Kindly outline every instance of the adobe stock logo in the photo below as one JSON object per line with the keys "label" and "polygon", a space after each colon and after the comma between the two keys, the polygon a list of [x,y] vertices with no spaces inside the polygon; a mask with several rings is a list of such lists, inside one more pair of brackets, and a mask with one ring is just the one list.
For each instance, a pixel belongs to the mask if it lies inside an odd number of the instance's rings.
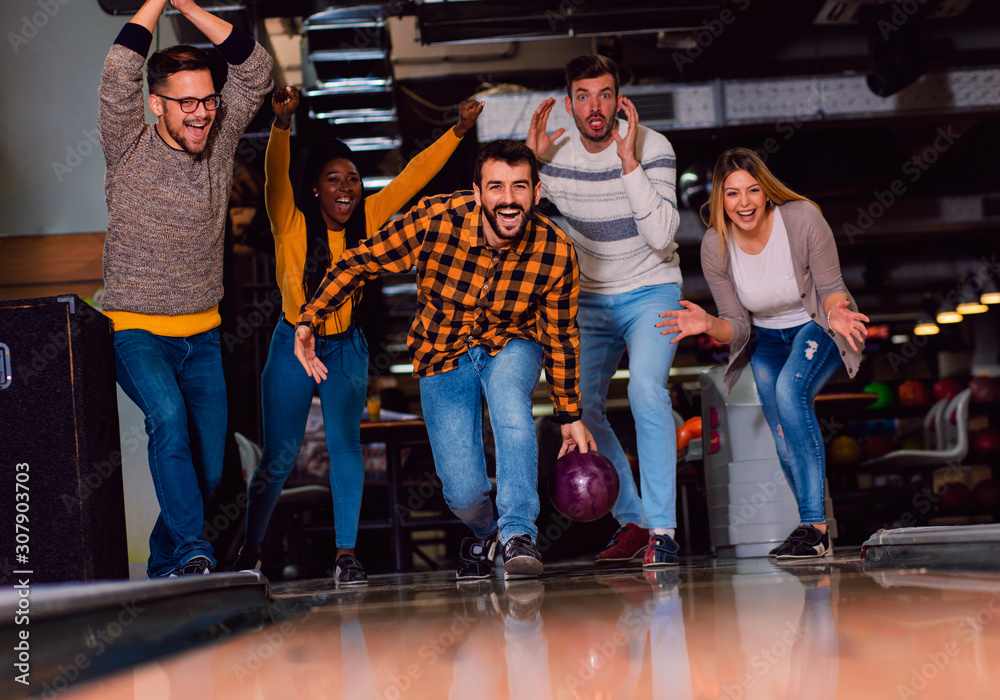
{"label": "adobe stock logo", "polygon": [[[686,66],[694,62],[710,47],[719,39],[727,27],[737,21],[738,14],[729,8],[723,9],[716,19],[701,22],[703,27],[694,37],[695,45],[683,51],[674,51],[671,56],[678,73],[683,73]],[[750,5],[750,0],[739,0],[736,6],[738,11],[742,12],[748,9]]]}
{"label": "adobe stock logo", "polygon": [[870,229],[900,198],[906,194],[912,184],[917,182],[943,155],[949,151],[962,134],[955,132],[949,125],[937,129],[935,140],[921,152],[913,156],[901,165],[901,174],[905,177],[900,177],[891,182],[887,189],[883,191],[877,190],[872,192],[873,200],[866,206],[858,206],[856,222],[844,222],[843,232],[851,244]]}
{"label": "adobe stock logo", "polygon": [[36,0],[36,5],[40,9],[29,16],[23,16],[20,32],[8,32],[7,37],[15,54],[19,53],[20,47],[29,43],[49,22],[53,18],[61,11],[62,7],[67,5],[73,0]]}
{"label": "adobe stock logo", "polygon": [[52,161],[51,166],[57,180],[61,183],[66,175],[73,173],[83,162],[85,158],[96,152],[101,152],[98,128],[90,130],[82,130],[81,132],[84,137],[75,147],[66,145],[66,158],[62,161]]}

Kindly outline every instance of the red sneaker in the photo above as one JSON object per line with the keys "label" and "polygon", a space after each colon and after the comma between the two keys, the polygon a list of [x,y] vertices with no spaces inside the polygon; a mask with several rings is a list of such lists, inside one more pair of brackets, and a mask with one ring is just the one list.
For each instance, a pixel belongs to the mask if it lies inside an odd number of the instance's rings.
{"label": "red sneaker", "polygon": [[649,539],[649,531],[633,523],[628,523],[617,530],[604,550],[597,555],[596,563],[609,563],[629,561],[646,551]]}

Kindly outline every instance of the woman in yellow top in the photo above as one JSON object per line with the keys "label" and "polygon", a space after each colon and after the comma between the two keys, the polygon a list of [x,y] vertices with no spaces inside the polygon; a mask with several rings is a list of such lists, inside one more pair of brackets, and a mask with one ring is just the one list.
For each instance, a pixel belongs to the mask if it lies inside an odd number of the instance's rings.
{"label": "woman in yellow top", "polygon": [[364,472],[360,441],[360,424],[368,383],[368,344],[359,326],[359,296],[350,299],[318,329],[316,352],[327,366],[334,368],[327,380],[318,385],[307,375],[293,354],[294,328],[287,319],[296,319],[301,306],[310,299],[332,261],[364,238],[374,234],[437,174],[481,113],[483,104],[472,101],[461,103],[459,123],[407,164],[407,168],[382,190],[365,198],[361,179],[349,148],[338,139],[323,143],[310,151],[298,206],[289,175],[290,152],[288,127],[299,102],[299,92],[291,86],[275,91],[273,102],[275,116],[265,157],[265,201],[275,241],[276,276],[282,295],[282,315],[275,329],[262,377],[263,449],[261,460],[250,482],[245,538],[233,569],[259,569],[261,544],[272,512],[301,447],[314,388],[318,388],[324,418],[337,545],[334,578],[341,584],[366,584],[365,571],[354,555],[360,512]]}

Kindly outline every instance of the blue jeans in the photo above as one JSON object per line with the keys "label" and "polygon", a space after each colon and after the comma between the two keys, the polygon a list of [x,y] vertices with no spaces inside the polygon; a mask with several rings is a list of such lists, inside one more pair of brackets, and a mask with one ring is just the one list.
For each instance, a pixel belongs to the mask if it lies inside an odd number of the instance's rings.
{"label": "blue jeans", "polygon": [[215,565],[212,545],[203,538],[204,513],[221,478],[227,426],[227,398],[221,358],[220,334],[217,329],[193,336],[179,338],[159,336],[144,330],[131,329],[116,332],[114,338],[117,380],[125,393],[144,413],[148,444],[148,460],[160,511],[149,540],[150,554],[147,569],[148,577],[165,576],[197,555],[205,556]]}
{"label": "blue jeans", "polygon": [[[581,338],[580,388],[583,405],[583,420],[595,439],[599,453],[613,461],[619,476],[620,493],[611,513],[620,524],[634,523],[649,528],[676,528],[676,433],[667,381],[676,346],[655,326],[662,311],[680,309],[681,289],[680,284],[661,284],[614,295],[580,293],[577,320]],[[640,499],[627,458],[609,423],[606,413],[606,399],[610,382],[626,349],[629,355],[628,398],[635,424],[642,495]]]}
{"label": "blue jeans", "polygon": [[[421,378],[419,383],[422,408],[438,476],[442,482],[444,498],[451,510],[482,539],[499,531],[502,545],[516,535],[528,535],[534,542],[537,534],[536,518],[539,512],[537,443],[532,413],[532,397],[540,375],[543,348],[536,343],[515,337],[493,357],[477,345],[460,357],[457,368],[441,374]],[[496,448],[496,471],[497,491],[495,508],[490,497],[491,488],[483,447],[482,401],[486,397]]]}
{"label": "blue jeans", "polygon": [[755,326],[750,346],[751,357],[750,362],[765,418],[773,435],[781,467],[797,501],[802,524],[825,523],[825,453],[823,436],[812,402],[818,392],[843,364],[836,344],[818,324],[811,321],[795,327],[784,329],[768,329]]}
{"label": "blue jeans", "polygon": [[275,328],[261,381],[262,389],[263,436],[262,457],[249,485],[246,530],[246,539],[251,542],[261,542],[284,484],[293,468],[302,444],[307,419],[314,391],[318,390],[321,402],[329,459],[329,475],[333,501],[336,544],[338,548],[353,549],[356,543],[364,479],[364,467],[360,444],[360,422],[367,392],[368,353],[363,347],[361,330],[353,328],[341,334],[316,338],[316,353],[328,368],[328,378],[317,385],[307,374],[294,354],[294,330],[282,317]]}

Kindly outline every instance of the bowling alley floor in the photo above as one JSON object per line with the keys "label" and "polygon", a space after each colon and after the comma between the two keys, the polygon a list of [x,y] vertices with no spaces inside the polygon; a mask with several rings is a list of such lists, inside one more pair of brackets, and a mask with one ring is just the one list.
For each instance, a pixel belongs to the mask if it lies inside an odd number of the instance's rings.
{"label": "bowling alley floor", "polygon": [[374,576],[368,586],[338,589],[330,579],[268,584],[251,574],[224,574],[158,583],[128,606],[119,602],[102,617],[78,623],[69,608],[60,632],[62,661],[40,645],[60,643],[52,636],[35,642],[30,686],[9,682],[10,665],[5,664],[2,697],[63,697],[76,699],[201,700],[229,698],[333,698],[391,700],[406,698],[726,698],[730,700],[828,698],[997,698],[1000,690],[1000,572],[920,568],[866,570],[858,549],[842,549],[832,559],[783,565],[767,559],[687,559],[675,567],[647,571],[637,565],[598,569],[586,562],[550,563],[538,580],[488,580],[456,584],[453,571]]}

